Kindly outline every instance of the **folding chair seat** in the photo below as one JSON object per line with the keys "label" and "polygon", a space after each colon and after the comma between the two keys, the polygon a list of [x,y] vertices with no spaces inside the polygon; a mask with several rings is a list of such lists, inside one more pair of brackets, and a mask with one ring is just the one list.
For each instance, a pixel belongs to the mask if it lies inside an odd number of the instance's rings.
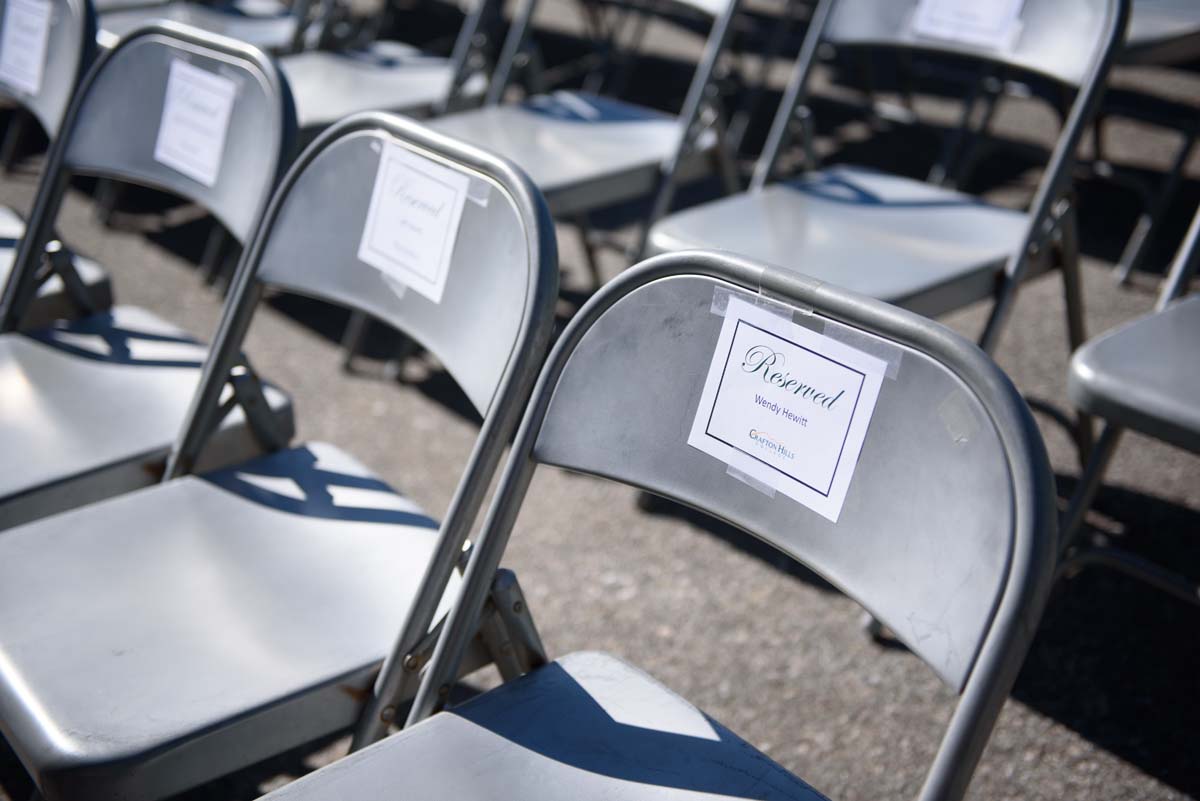
{"label": "folding chair seat", "polygon": [[1200,586],[1183,574],[1108,543],[1104,537],[1094,541],[1086,535],[1085,515],[1099,490],[1125,430],[1137,432],[1200,455],[1200,414],[1196,400],[1200,395],[1200,377],[1195,369],[1195,343],[1200,341],[1200,296],[1182,298],[1200,262],[1200,213],[1198,209],[1161,290],[1154,312],[1095,338],[1073,355],[1068,376],[1068,396],[1080,412],[1103,420],[1103,427],[1092,451],[1087,454],[1084,469],[1062,522],[1062,573],[1070,575],[1085,566],[1098,564],[1128,573],[1188,603],[1200,604]]}
{"label": "folding chair seat", "polygon": [[651,221],[668,208],[676,183],[695,177],[702,168],[718,164],[728,185],[737,183],[721,138],[723,123],[712,104],[713,69],[726,47],[738,5],[736,0],[725,2],[687,1],[713,21],[706,45],[678,117],[612,98],[584,92],[561,91],[548,95],[536,95],[516,105],[501,105],[516,59],[523,49],[537,0],[525,0],[511,26],[482,108],[445,115],[431,123],[438,130],[506,156],[527,170],[545,196],[553,214],[580,223],[588,212],[649,195],[655,197]]}
{"label": "folding chair seat", "polygon": [[1193,349],[1200,340],[1200,295],[1180,301],[1164,309],[1090,341],[1073,356],[1068,387],[1070,399],[1081,411],[1200,454],[1200,375],[1195,370],[1181,369],[1196,357]]}
{"label": "folding chair seat", "polygon": [[[37,74],[21,71],[11,75],[0,69],[0,96],[29,112],[52,141],[57,134],[78,82],[94,58],[95,16],[89,0],[51,0],[51,12],[45,20],[27,16],[23,21],[35,41],[38,27],[46,26],[45,44]],[[64,250],[80,283],[73,291],[64,285],[63,276],[56,273],[40,286],[23,323],[27,327],[45,326],[56,319],[74,316],[82,311],[107,309],[112,304],[112,290],[108,274],[92,260]],[[19,240],[24,236],[25,224],[21,215],[14,210],[0,206],[0,286],[7,280]],[[15,38],[12,46],[28,48],[28,58],[37,59],[37,45],[27,39]],[[5,6],[5,17],[21,10],[11,11]],[[82,305],[75,292],[83,293]]]}
{"label": "folding chair seat", "polygon": [[[300,744],[350,724],[407,612],[439,533],[437,523],[343,452],[329,445],[312,444],[275,453],[207,476],[187,476],[4,532],[0,565],[0,715],[5,733],[46,798],[157,797],[215,776],[214,765],[246,764],[276,753],[281,739]],[[243,714],[254,716],[240,727],[230,723]]]}
{"label": "folding chair seat", "polygon": [[[6,528],[156,481],[198,384],[207,347],[144,309],[120,305],[107,312],[19,335],[0,336],[0,438],[7,453],[23,453],[22,459],[6,459],[0,467],[0,528]],[[222,422],[220,432],[209,452],[207,465],[241,461],[260,452],[263,447],[242,407],[236,407]],[[271,418],[288,433],[293,429],[291,400],[277,388],[266,384],[262,393]]]}
{"label": "folding chair seat", "polygon": [[[268,797],[293,800],[342,798],[362,801],[395,798],[428,799],[528,798],[556,797],[589,800],[760,798],[823,801],[823,796],[644,672],[604,653],[576,652],[390,737],[382,743],[344,758],[334,769],[318,771]],[[473,762],[473,755],[488,754],[486,769]]]}
{"label": "folding chair seat", "polygon": [[236,40],[271,53],[282,53],[294,49],[300,40],[310,3],[300,0],[291,9],[276,3],[245,4],[231,0],[210,4],[183,0],[176,0],[164,4],[138,5],[105,12],[100,15],[97,40],[102,48],[110,48],[130,33],[151,24],[166,22],[184,25]]}
{"label": "folding chair seat", "polygon": [[[113,177],[173,192],[213,212],[240,242],[250,234],[291,151],[294,123],[285,85],[261,51],[176,26],[145,29],[103,56],[82,83],[49,154],[30,220],[0,301],[0,393],[8,399],[0,413],[0,451],[29,453],[27,460],[6,463],[0,483],[0,529],[155,482],[161,476],[165,458],[184,419],[202,371],[204,352],[187,334],[145,311],[122,307],[39,328],[27,328],[31,301],[49,274],[42,269],[41,256],[72,173]],[[244,360],[236,381],[227,388],[225,415],[212,425],[221,431],[204,456],[209,468],[287,443],[293,428],[290,402],[282,392],[264,387]],[[219,118],[220,89],[228,89],[226,126],[209,134],[221,138],[209,150],[216,160],[180,161],[159,140],[197,122],[179,110],[178,92],[198,91],[206,89],[204,115]],[[211,141],[186,130],[188,153],[201,153]]]}
{"label": "folding chair seat", "polygon": [[848,166],[810,172],[796,180],[771,183],[758,192],[740,193],[669,215],[654,228],[647,248],[651,254],[694,249],[724,249],[772,264],[805,264],[811,276],[933,317],[992,296],[1010,255],[1020,247],[1029,222],[1025,214],[980,202],[976,197],[911,179]]}
{"label": "folding chair seat", "polygon": [[1033,635],[1054,572],[1055,492],[1043,442],[1027,407],[1000,369],[975,347],[927,319],[801,275],[725,254],[693,251],[657,257],[627,271],[595,294],[563,332],[542,371],[444,627],[402,732],[266,796],[271,801],[314,798],[381,799],[397,792],[407,798],[662,798],[666,797],[821,798],[814,791],[658,684],[613,657],[580,652],[532,669],[525,677],[444,711],[449,686],[474,631],[537,465],[545,464],[655,492],[734,525],[816,572],[885,622],[960,697],[920,796],[925,800],[961,798]]}
{"label": "folding chair seat", "polygon": [[[661,165],[672,158],[684,133],[684,123],[677,118],[641,106],[586,93],[561,91],[513,105],[495,105],[445,116],[432,122],[434,129],[493,150],[526,167],[556,216],[567,217],[655,192],[659,184]],[[682,163],[677,178],[683,182],[700,174],[708,165],[706,153],[716,146],[716,137],[709,131]]]}
{"label": "folding chair seat", "polygon": [[[410,698],[432,645],[431,630],[459,585],[454,575],[493,472],[510,438],[549,341],[558,281],[551,221],[529,181],[504,162],[426,131],[400,116],[358,115],[328,130],[297,158],[239,264],[220,327],[161,483],[9,530],[0,541],[0,729],[45,798],[161,799],[366,720],[387,727],[397,710],[373,695],[381,686]],[[221,413],[223,389],[238,369],[238,352],[263,291],[270,286],[368,310],[428,346],[485,420],[441,525],[338,448],[321,443],[278,449],[246,462],[195,475]],[[412,266],[446,270],[442,294],[434,300],[399,272],[356,257],[363,242],[376,254],[394,227],[412,229],[429,221],[410,206],[374,206],[422,173],[445,186],[459,185],[459,211],[446,229],[448,265],[416,260]],[[495,619],[465,662],[472,669],[492,659],[510,678],[526,668],[541,645]],[[519,588],[511,581],[497,586],[498,606],[518,625]],[[431,197],[441,219],[457,201]],[[45,584],[50,569],[65,580]]]}
{"label": "folding chair seat", "polygon": [[[985,350],[994,349],[1022,281],[1052,265],[1061,268],[1067,304],[1067,327],[1072,349],[1084,342],[1082,300],[1079,285],[1077,224],[1070,194],[1070,170],[1081,136],[1101,94],[1109,67],[1120,48],[1130,0],[1029,0],[1016,6],[1018,17],[998,20],[995,41],[983,42],[944,28],[954,23],[939,17],[927,22],[919,0],[822,0],[815,13],[746,196],[723,199],[655,222],[649,236],[649,252],[660,253],[691,246],[723,249],[767,259],[929,314],[945,312],[991,295],[995,303],[980,340]],[[823,45],[850,51],[881,49],[948,54],[1008,73],[1036,74],[1075,96],[1027,213],[1006,212],[941,187],[847,168],[818,169],[810,146],[803,180],[772,185],[777,160],[799,118],[812,122],[805,106],[810,75]]]}
{"label": "folding chair seat", "polygon": [[376,41],[361,49],[345,51],[310,50],[280,58],[280,66],[293,90],[300,129],[319,130],[350,114],[373,110],[385,110],[423,117],[459,95],[466,101],[481,99],[486,86],[485,78],[477,73],[462,81],[454,59],[427,54],[410,45],[391,41]]}

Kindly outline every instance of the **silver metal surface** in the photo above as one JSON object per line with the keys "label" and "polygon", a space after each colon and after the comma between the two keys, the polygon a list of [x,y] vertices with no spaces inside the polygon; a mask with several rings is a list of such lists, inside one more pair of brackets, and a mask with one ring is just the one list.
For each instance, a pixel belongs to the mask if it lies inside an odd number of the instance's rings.
{"label": "silver metal surface", "polygon": [[1200,58],[1200,5],[1192,0],[1132,0],[1131,15],[1124,46],[1120,59],[1127,63],[1167,65],[1181,64]]}
{"label": "silver metal surface", "polygon": [[604,653],[579,652],[567,656],[516,681],[401,732],[326,769],[315,772],[266,796],[264,801],[307,801],[311,800],[388,801],[393,798],[470,801],[499,798],[541,799],[546,798],[615,801],[750,799],[823,801],[824,797],[647,674]]}
{"label": "silver metal surface", "polygon": [[814,277],[933,317],[992,296],[1010,254],[1020,247],[1029,222],[1023,213],[986,204],[973,197],[914,180],[854,167],[834,167],[805,173],[798,180],[773,183],[758,191],[737,194],[672,214],[652,228],[649,240],[650,255],[689,249],[718,249],[734,252],[762,262],[795,267]]}
{"label": "silver metal surface", "polygon": [[[34,95],[0,79],[0,97],[12,100],[31,112],[52,140],[57,133],[76,87],[95,55],[96,16],[89,0],[50,0],[51,14],[46,50],[47,58],[42,66],[41,87]],[[0,0],[0,21],[6,4]]]}
{"label": "silver metal surface", "polygon": [[[130,33],[148,25],[166,22],[181,24],[240,41],[268,52],[279,53],[292,49],[299,36],[302,11],[281,9],[265,14],[245,13],[232,4],[209,5],[183,0],[173,2],[114,10],[98,15],[98,43],[107,49]],[[298,9],[306,9],[309,3],[297,2]]]}
{"label": "silver metal surface", "polygon": [[[1047,75],[1076,93],[1032,201],[1020,237],[994,236],[983,226],[985,249],[1000,238],[1012,244],[1003,264],[1003,280],[996,285],[992,312],[979,340],[984,350],[993,351],[1009,316],[1021,282],[1045,263],[1044,251],[1059,236],[1058,223],[1068,210],[1061,205],[1070,185],[1070,170],[1084,130],[1100,98],[1108,70],[1121,43],[1129,13],[1129,0],[1026,0],[1021,7],[1021,27],[1011,49],[997,50],[919,35],[912,30],[918,0],[823,0],[817,10],[755,170],[751,192],[760,192],[768,184],[794,118],[805,102],[808,81],[819,45],[826,42],[848,48],[884,47],[952,53],[988,64],[1010,66]],[[672,247],[700,246],[733,249],[730,240],[748,241],[740,232],[747,215],[739,214],[734,222],[714,213],[704,220],[704,242],[685,241],[681,227],[667,219],[649,233],[657,251]],[[784,254],[781,264],[802,271],[816,262],[809,238],[784,236],[783,243],[763,248],[756,240],[750,253]],[[946,271],[935,263],[948,256],[947,239],[954,244],[954,234],[927,239],[892,227],[886,234],[910,239],[904,246],[911,252],[925,248],[934,272]],[[1082,319],[1082,297],[1074,280],[1078,267],[1069,247],[1062,249],[1066,297],[1072,318]],[[924,211],[922,229],[943,231],[959,222],[952,216],[935,223],[940,212],[951,208],[960,218],[963,207],[957,196],[949,203],[934,202]],[[830,187],[831,195],[846,199],[844,214],[855,215],[874,202],[878,193],[857,191],[854,186]],[[961,264],[948,271],[977,286],[982,277],[978,248],[968,247]],[[917,296],[928,283],[928,276],[914,276],[912,286],[891,289],[901,301]],[[892,241],[864,228],[859,230],[867,240],[883,239],[868,249],[868,256],[895,247]],[[977,292],[954,290],[930,305],[943,311],[954,298],[977,300]],[[873,276],[859,284],[849,277],[834,279],[872,291],[878,283]],[[847,262],[863,247],[861,239],[839,242],[847,249]],[[784,206],[788,192],[778,189],[771,205]],[[869,262],[855,268],[881,272],[879,263]],[[689,238],[696,235],[696,211],[691,212]],[[759,201],[739,199],[733,208],[750,207]],[[1072,328],[1072,346],[1083,341]],[[662,229],[674,225],[673,235],[663,235]],[[803,220],[796,228],[804,232]]]}
{"label": "silver metal surface", "polygon": [[1092,0],[1025,0],[1020,10],[1020,30],[1011,49],[999,50],[921,35],[914,30],[914,14],[919,0],[837,0],[825,30],[825,39],[839,46],[893,46],[959,54],[1013,66],[1048,76],[1068,85],[1081,86],[1089,80],[1089,74],[1100,54],[1099,44],[1106,39],[1117,3]]}
{"label": "silver metal surface", "polygon": [[[450,95],[456,75],[455,65],[450,59],[429,55],[401,42],[373,42],[364,48],[350,51],[307,51],[281,57],[279,65],[293,91],[299,127],[304,130],[323,128],[350,114],[374,110],[390,111],[419,116],[427,114]],[[474,76],[461,91],[467,98],[481,99],[486,83],[482,76]]]}
{"label": "silver metal surface", "polygon": [[[169,448],[179,429],[198,382],[207,349],[193,338],[142,309],[117,305],[111,311],[32,332],[0,334],[0,451],[22,457],[0,459],[0,530],[160,480]],[[247,459],[262,450],[248,428],[240,407],[228,416],[207,451],[208,467]],[[289,434],[293,430],[291,401],[276,388],[265,388],[272,414]]]}
{"label": "silver metal surface", "polygon": [[672,117],[640,106],[584,92],[561,91],[548,95],[537,95],[513,107],[501,104],[514,64],[524,48],[538,0],[523,0],[511,25],[488,90],[484,108],[442,116],[431,124],[435,129],[507,157],[527,171],[546,198],[554,215],[565,218],[648,195],[655,196],[649,223],[668,208],[675,184],[692,177],[721,146],[717,123],[701,123],[718,60],[727,46],[739,0],[694,3],[697,9],[713,6],[713,24],[678,117]]}
{"label": "silver metal surface", "polygon": [[0,540],[0,728],[46,798],[160,798],[352,724],[413,598],[438,537],[437,524],[344,453],[329,445],[309,444],[202,477],[185,477],[4,532]]}
{"label": "silver metal surface", "polygon": [[[927,319],[805,277],[727,255],[689,252],[657,257],[623,274],[591,298],[562,335],[543,370],[466,572],[465,582],[412,707],[410,725],[437,711],[475,625],[537,463],[554,464],[648,489],[730,522],[814,569],[868,608],[962,695],[920,797],[928,800],[961,797],[1033,635],[1051,581],[1056,547],[1054,487],[1043,443],[1027,407],[1003,373],[975,347]],[[722,319],[711,311],[715,288],[761,294],[801,310],[803,325],[842,329],[900,358],[895,379],[885,381],[838,524],[832,524],[780,494],[769,497],[728,475],[723,464],[686,445],[687,422],[694,410]],[[494,774],[479,779],[494,788]]]}

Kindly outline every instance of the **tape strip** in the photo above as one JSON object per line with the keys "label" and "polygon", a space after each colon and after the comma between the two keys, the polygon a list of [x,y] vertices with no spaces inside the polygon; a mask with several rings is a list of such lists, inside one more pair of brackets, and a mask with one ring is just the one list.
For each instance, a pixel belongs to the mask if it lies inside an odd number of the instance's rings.
{"label": "tape strip", "polygon": [[904,353],[902,349],[891,343],[860,331],[833,321],[828,321],[825,326],[824,335],[884,361],[887,365],[885,374],[886,378],[894,380],[898,377]]}
{"label": "tape strip", "polygon": [[489,202],[492,189],[491,184],[485,180],[476,176],[470,176],[467,192],[467,199],[482,207],[487,208]]}
{"label": "tape strip", "polygon": [[968,443],[979,429],[980,422],[974,411],[965,399],[962,393],[956,390],[946,397],[938,406],[938,413],[948,433],[956,444]]}
{"label": "tape strip", "polygon": [[714,286],[710,310],[713,314],[723,318],[725,315],[730,297],[735,295],[740,298],[784,319],[791,319],[796,308],[760,294],[754,294],[749,292],[731,290],[722,286]]}
{"label": "tape strip", "polygon": [[737,480],[768,497],[774,499],[776,492],[774,488],[754,478],[732,466],[727,466],[726,471],[728,475]]}

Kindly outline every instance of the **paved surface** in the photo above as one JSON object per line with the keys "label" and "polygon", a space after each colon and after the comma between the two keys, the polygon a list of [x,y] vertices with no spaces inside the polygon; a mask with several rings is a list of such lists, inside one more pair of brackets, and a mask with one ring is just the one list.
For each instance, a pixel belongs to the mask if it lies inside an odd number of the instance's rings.
{"label": "paved surface", "polygon": [[[860,634],[858,607],[814,577],[762,554],[741,536],[691,514],[638,512],[630,490],[544,468],[535,480],[506,561],[519,572],[551,654],[582,648],[606,649],[635,661],[833,798],[885,799],[915,796],[955,698],[910,653],[878,647]],[[1200,612],[1112,574],[1093,572],[1061,585],[972,785],[972,798],[1089,799],[1182,798],[1200,794],[1200,768],[1195,761]],[[358,376],[342,375],[336,343],[345,315],[322,304],[278,297],[258,315],[247,349],[260,370],[295,395],[300,439],[337,442],[431,510],[444,510],[477,427],[462,398],[436,368],[419,360],[408,364],[400,382],[382,378],[379,360],[366,359]],[[89,196],[78,188],[69,194],[59,225],[72,245],[109,266],[121,302],[147,306],[201,336],[214,330],[221,299],[201,284],[195,266],[206,227],[180,208],[165,216],[136,196],[113,231],[96,224]],[[1200,576],[1200,459],[1130,436],[1116,459],[1094,523],[1115,536]],[[1028,398],[1045,408],[1065,412],[1066,349],[1060,283],[1050,275],[1028,285],[996,356]],[[1082,190],[1088,329],[1097,333],[1150,309],[1154,277],[1143,273],[1128,289],[1116,288],[1107,272],[1138,207],[1129,193],[1089,179]],[[928,166],[930,130],[881,132],[841,120],[846,108],[825,103],[819,148],[830,158],[862,160],[919,174]],[[204,799],[247,798],[337,756],[346,743],[334,739],[189,794]],[[1152,177],[1168,163],[1173,139],[1143,126],[1124,122],[1113,125],[1113,156]],[[1021,203],[1037,174],[1020,157],[1000,156],[988,163],[973,186],[999,202]],[[1037,105],[1015,102],[1004,106],[997,125],[1002,137],[1046,148],[1054,118]],[[1200,75],[1144,69],[1120,72],[1118,82],[1200,104]],[[1161,268],[1199,197],[1200,164],[1194,162],[1151,266]],[[1079,472],[1070,443],[1052,414],[1038,413],[1064,495]],[[27,210],[35,182],[33,159],[0,184],[0,201]],[[587,284],[575,231],[564,227],[559,234],[567,287],[579,291]],[[968,336],[979,332],[987,311],[981,305],[943,321]],[[932,120],[952,120],[953,105],[927,96],[918,108]],[[696,53],[696,40],[657,31],[665,48]],[[612,275],[624,265],[610,253],[603,266]],[[13,798],[25,792],[11,776],[5,787]]]}

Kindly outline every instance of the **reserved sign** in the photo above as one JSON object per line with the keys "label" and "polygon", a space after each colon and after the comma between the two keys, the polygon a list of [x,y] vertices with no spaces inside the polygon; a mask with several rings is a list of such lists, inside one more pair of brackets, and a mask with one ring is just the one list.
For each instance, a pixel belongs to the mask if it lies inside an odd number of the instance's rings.
{"label": "reserved sign", "polygon": [[37,95],[40,91],[46,58],[52,10],[51,3],[46,0],[6,0],[3,21],[3,30],[0,36],[0,80],[30,95]]}
{"label": "reserved sign", "polygon": [[208,71],[176,58],[170,64],[162,114],[154,154],[154,159],[208,187],[214,186],[220,173],[225,142],[237,89],[235,82],[229,78]]}
{"label": "reserved sign", "polygon": [[913,20],[913,31],[917,35],[959,42],[1007,52],[1013,48],[1022,28],[1020,16],[1024,0],[919,0]]}
{"label": "reserved sign", "polygon": [[687,443],[783,493],[835,523],[839,516],[887,368],[883,361],[775,315],[738,298],[731,298]]}
{"label": "reserved sign", "polygon": [[437,303],[441,300],[447,278],[470,181],[469,176],[414,153],[395,142],[387,141],[382,152],[358,254],[359,259]]}

